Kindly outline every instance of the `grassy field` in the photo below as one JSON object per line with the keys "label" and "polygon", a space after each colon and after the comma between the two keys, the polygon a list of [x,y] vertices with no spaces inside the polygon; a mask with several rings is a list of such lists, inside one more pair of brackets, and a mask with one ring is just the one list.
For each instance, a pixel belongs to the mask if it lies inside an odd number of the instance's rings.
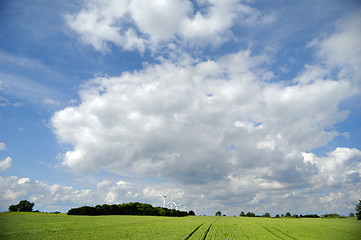
{"label": "grassy field", "polygon": [[68,216],[64,214],[29,213],[0,213],[0,239],[329,239],[353,239],[357,240],[361,239],[361,222],[353,218],[331,219],[293,219],[284,218],[280,219],[262,218],[218,217],[197,216],[177,218],[173,217],[129,216]]}

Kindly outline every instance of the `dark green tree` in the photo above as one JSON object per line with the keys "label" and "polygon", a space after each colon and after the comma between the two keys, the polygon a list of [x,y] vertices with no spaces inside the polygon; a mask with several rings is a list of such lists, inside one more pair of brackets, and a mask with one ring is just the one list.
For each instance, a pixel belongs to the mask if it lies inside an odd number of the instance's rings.
{"label": "dark green tree", "polygon": [[291,216],[290,212],[287,212],[285,216],[286,217],[291,217]]}
{"label": "dark green tree", "polygon": [[271,217],[270,213],[266,213],[265,212],[264,217]]}
{"label": "dark green tree", "polygon": [[35,204],[30,202],[26,200],[23,200],[18,203],[20,204],[14,205],[10,205],[8,209],[10,211],[29,212],[32,212],[33,210],[33,206],[34,208]]}
{"label": "dark green tree", "polygon": [[360,202],[356,205],[355,210],[356,208],[356,215],[358,220],[361,220],[361,200],[358,201]]}
{"label": "dark green tree", "polygon": [[340,215],[336,213],[332,213],[330,214],[326,214],[322,215],[322,217],[327,218],[339,218],[340,216]]}
{"label": "dark green tree", "polygon": [[247,212],[246,217],[255,217],[255,214],[251,212]]}
{"label": "dark green tree", "polygon": [[240,213],[240,217],[245,217],[246,215],[243,211]]}
{"label": "dark green tree", "polygon": [[10,205],[8,209],[10,212],[14,212],[18,211],[18,205]]}
{"label": "dark green tree", "polygon": [[217,211],[215,214],[215,216],[222,216],[222,215],[221,211]]}

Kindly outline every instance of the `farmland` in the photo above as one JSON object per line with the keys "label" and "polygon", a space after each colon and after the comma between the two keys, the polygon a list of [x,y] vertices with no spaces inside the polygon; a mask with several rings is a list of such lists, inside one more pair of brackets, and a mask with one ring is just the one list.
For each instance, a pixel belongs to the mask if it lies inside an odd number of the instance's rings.
{"label": "farmland", "polygon": [[302,219],[284,218],[280,219],[268,218],[215,217],[205,216],[194,216],[178,218],[174,217],[132,216],[71,216],[63,214],[29,213],[0,213],[0,239],[361,239],[361,222],[353,218],[318,219]]}

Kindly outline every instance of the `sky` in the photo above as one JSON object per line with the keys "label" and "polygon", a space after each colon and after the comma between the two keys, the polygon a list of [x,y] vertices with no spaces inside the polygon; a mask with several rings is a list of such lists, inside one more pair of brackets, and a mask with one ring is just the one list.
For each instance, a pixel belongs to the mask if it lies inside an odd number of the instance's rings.
{"label": "sky", "polygon": [[337,213],[347,215],[353,211],[361,196],[361,17],[361,3],[357,1],[322,0],[318,1],[212,0],[149,0],[9,1],[0,2],[0,211],[7,211],[8,206],[25,199],[35,203],[34,210],[65,212],[71,208],[86,205],[144,202],[161,207],[163,203],[162,193],[167,193],[167,202],[171,198],[185,210],[194,210],[197,215],[213,215],[218,210],[227,215],[237,215],[241,212],[284,214]]}

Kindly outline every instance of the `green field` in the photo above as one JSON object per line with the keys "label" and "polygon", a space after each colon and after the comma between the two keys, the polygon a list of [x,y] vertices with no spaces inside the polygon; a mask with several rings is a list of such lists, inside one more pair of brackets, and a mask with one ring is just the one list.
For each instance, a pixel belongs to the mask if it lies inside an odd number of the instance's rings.
{"label": "green field", "polygon": [[29,213],[0,213],[0,239],[328,239],[326,240],[335,239],[361,239],[361,221],[357,221],[356,218],[318,219],[302,219],[284,218],[280,219],[266,218],[217,217],[198,216],[180,217],[126,216],[70,216],[63,214]]}

